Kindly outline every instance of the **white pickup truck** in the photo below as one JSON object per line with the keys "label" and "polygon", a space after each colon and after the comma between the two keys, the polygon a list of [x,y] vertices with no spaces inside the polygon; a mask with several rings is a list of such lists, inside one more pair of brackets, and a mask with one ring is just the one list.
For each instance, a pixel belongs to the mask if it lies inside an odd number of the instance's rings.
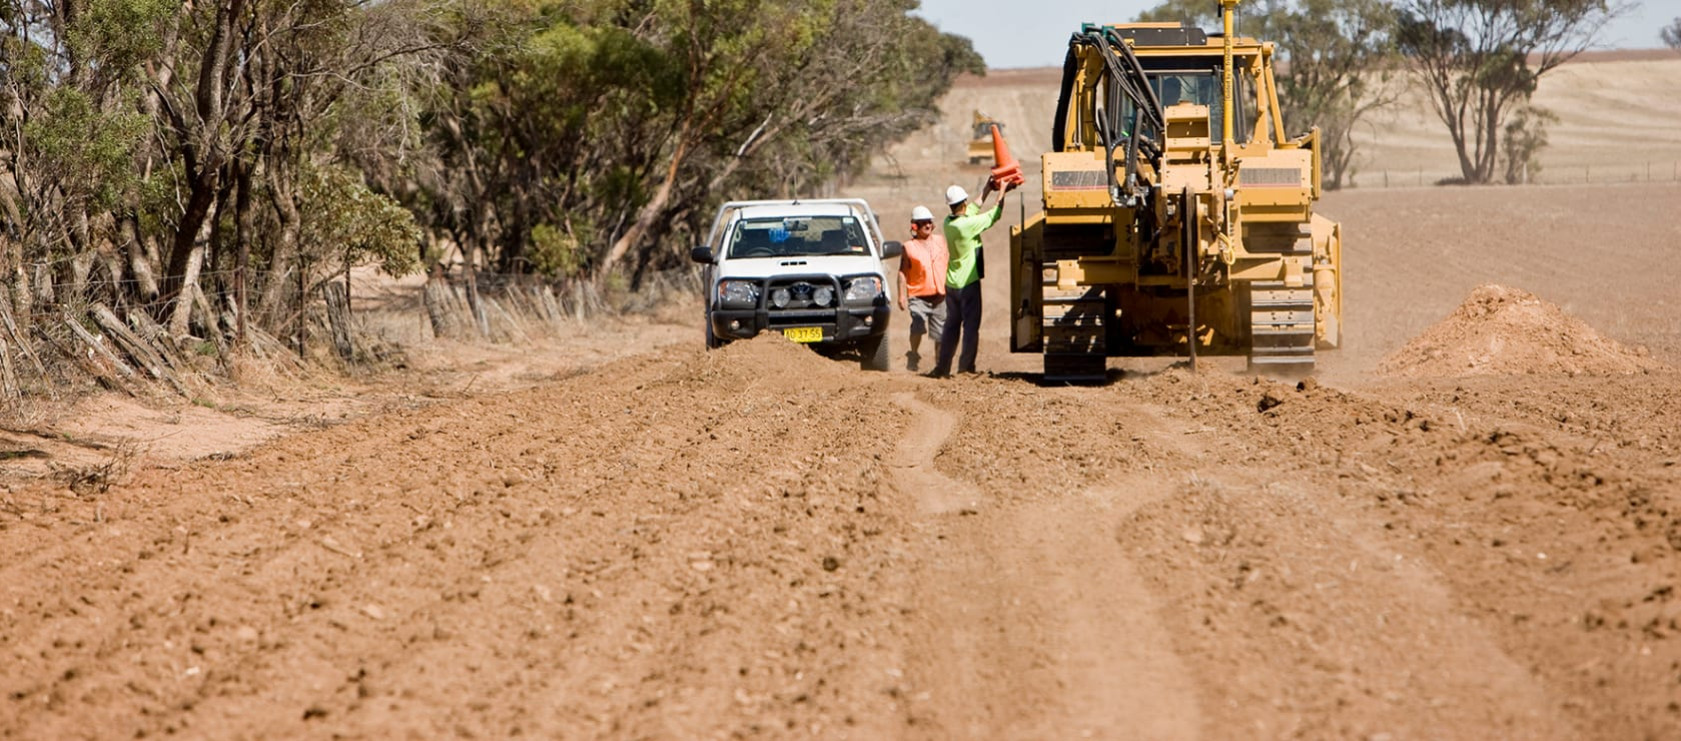
{"label": "white pickup truck", "polygon": [[892,309],[891,288],[883,261],[903,254],[900,242],[884,240],[876,216],[865,201],[857,199],[726,202],[719,210],[706,243],[692,248],[691,259],[705,266],[705,337],[709,348],[766,331],[777,331],[792,341],[810,344],[820,351],[857,351],[863,370],[887,371],[890,354],[887,332]]}

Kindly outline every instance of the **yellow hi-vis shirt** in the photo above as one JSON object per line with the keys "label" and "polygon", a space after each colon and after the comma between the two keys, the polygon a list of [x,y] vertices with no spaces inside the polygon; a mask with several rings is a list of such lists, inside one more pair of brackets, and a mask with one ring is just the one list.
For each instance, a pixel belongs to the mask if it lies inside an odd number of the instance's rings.
{"label": "yellow hi-vis shirt", "polygon": [[949,263],[947,273],[947,290],[962,288],[978,280],[978,265],[976,254],[981,244],[980,235],[1001,218],[1003,205],[1002,198],[995,208],[984,212],[973,202],[967,204],[964,215],[947,217],[944,222],[943,229],[949,252]]}

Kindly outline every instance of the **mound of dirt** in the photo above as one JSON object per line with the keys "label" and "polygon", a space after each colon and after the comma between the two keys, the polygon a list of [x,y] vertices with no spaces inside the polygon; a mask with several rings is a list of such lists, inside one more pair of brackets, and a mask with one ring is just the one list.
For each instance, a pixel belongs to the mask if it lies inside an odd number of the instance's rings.
{"label": "mound of dirt", "polygon": [[1479,285],[1451,315],[1429,328],[1379,363],[1378,373],[1398,377],[1565,374],[1614,375],[1662,370],[1663,365],[1650,357],[1645,347],[1631,348],[1605,337],[1556,306],[1524,290],[1493,284]]}
{"label": "mound of dirt", "polygon": [[676,383],[692,382],[714,385],[725,388],[751,388],[768,376],[804,378],[811,382],[828,381],[844,382],[856,368],[856,361],[843,364],[822,356],[805,346],[793,342],[775,332],[764,332],[753,338],[729,342],[717,350],[705,351],[697,344],[673,349],[671,357],[680,364],[662,381]]}

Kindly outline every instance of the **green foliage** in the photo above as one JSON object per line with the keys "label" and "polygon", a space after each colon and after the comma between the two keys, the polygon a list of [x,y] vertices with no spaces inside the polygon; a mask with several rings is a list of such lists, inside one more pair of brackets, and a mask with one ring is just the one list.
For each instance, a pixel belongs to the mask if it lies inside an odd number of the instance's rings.
{"label": "green foliage", "polygon": [[[74,2],[0,2],[0,215],[0,256],[12,263],[58,262],[59,251],[116,247],[125,259],[86,261],[105,274],[54,300],[145,304],[174,331],[187,331],[191,279],[220,306],[244,299],[249,318],[271,330],[304,315],[293,302],[315,299],[295,286],[354,265],[375,263],[394,275],[415,270],[422,244],[450,244],[499,268],[632,287],[643,270],[672,266],[722,198],[809,194],[858,173],[879,149],[934,119],[936,102],[959,73],[986,71],[971,44],[912,15],[912,0],[435,0],[182,3],[178,0],[78,0]],[[232,277],[240,267],[250,294],[236,293]]]}
{"label": "green foliage", "polygon": [[574,277],[582,268],[583,262],[580,250],[580,239],[559,228],[546,224],[539,224],[532,229],[529,258],[536,273],[550,279],[561,279]]}
{"label": "green foliage", "polygon": [[682,258],[679,250],[660,246],[669,235],[695,232],[719,200],[734,195],[770,196],[808,192],[859,171],[880,147],[933,120],[936,102],[959,72],[984,73],[984,64],[966,39],[944,34],[914,15],[904,0],[595,0],[574,3],[501,6],[470,58],[449,61],[438,85],[422,92],[429,104],[419,119],[443,169],[463,176],[433,181],[403,201],[469,249],[485,248],[503,269],[598,278],[616,241],[634,232],[630,256],[638,268],[670,266]]}
{"label": "green foliage", "polygon": [[1527,105],[1518,110],[1505,125],[1502,146],[1502,160],[1505,182],[1509,184],[1525,184],[1533,181],[1543,168],[1536,155],[1548,144],[1547,126],[1558,121],[1556,114],[1539,106]]}
{"label": "green foliage", "polygon": [[336,257],[342,260],[341,267],[346,268],[376,262],[387,275],[402,276],[419,270],[420,232],[410,212],[388,197],[371,191],[354,171],[331,165],[305,168],[300,210],[308,215],[301,238],[307,253],[330,259]]}
{"label": "green foliage", "polygon": [[1206,29],[1211,29],[1219,22],[1218,3],[1207,0],[1166,0],[1162,3],[1139,13],[1135,22],[1179,22]]}
{"label": "green foliage", "polygon": [[36,174],[51,177],[70,195],[90,197],[98,207],[109,207],[138,180],[133,166],[135,150],[149,130],[150,122],[139,113],[119,111],[100,111],[83,91],[75,88],[57,87],[47,93],[37,116],[24,126],[24,144],[33,151]]}
{"label": "green foliage", "polygon": [[92,0],[76,15],[76,22],[69,30],[67,41],[72,52],[106,74],[112,81],[132,79],[137,75],[139,65],[162,50],[161,26],[181,5],[169,0]]}
{"label": "green foliage", "polygon": [[48,50],[23,38],[8,34],[0,37],[0,50],[7,62],[0,66],[0,80],[5,82],[12,92],[28,94],[40,91],[48,85]]}

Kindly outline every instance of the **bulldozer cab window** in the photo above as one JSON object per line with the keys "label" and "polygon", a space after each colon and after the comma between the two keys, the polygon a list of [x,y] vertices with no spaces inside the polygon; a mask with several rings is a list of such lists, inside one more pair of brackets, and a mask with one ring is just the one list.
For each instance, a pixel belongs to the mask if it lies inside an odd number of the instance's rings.
{"label": "bulldozer cab window", "polygon": [[853,216],[811,216],[791,218],[744,219],[737,223],[727,254],[729,258],[774,258],[844,254],[866,254],[868,250],[862,224]]}
{"label": "bulldozer cab window", "polygon": [[[1192,67],[1188,64],[1197,60],[1145,58],[1141,61],[1163,108],[1179,103],[1190,103],[1208,106],[1210,118],[1210,138],[1218,142],[1222,131],[1222,93],[1219,61],[1214,59],[1213,66]],[[1250,140],[1255,119],[1254,82],[1247,70],[1241,69],[1234,76],[1233,104],[1235,113],[1233,136],[1236,142],[1245,143]],[[1127,121],[1131,118],[1130,101],[1124,113]]]}

